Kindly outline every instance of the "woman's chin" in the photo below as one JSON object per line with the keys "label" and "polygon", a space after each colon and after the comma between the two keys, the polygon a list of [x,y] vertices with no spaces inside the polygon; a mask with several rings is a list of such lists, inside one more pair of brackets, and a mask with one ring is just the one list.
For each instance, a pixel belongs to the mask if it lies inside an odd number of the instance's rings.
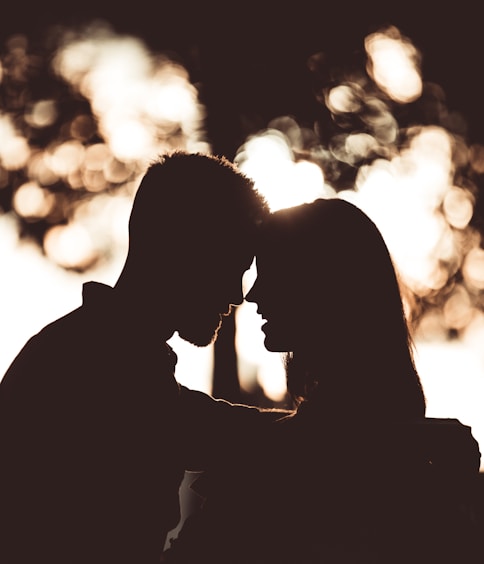
{"label": "woman's chin", "polygon": [[277,335],[273,333],[270,329],[268,330],[262,329],[265,334],[264,345],[266,349],[270,352],[285,352],[290,349],[286,348],[286,343],[284,343],[284,339],[282,339]]}

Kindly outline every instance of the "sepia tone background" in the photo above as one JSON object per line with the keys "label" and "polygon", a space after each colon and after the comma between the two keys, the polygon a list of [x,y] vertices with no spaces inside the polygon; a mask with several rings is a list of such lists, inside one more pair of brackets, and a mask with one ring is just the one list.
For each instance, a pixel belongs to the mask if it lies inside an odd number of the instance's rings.
{"label": "sepia tone background", "polygon": [[[484,445],[484,253],[482,239],[484,224],[484,100],[482,23],[477,4],[469,1],[422,11],[422,2],[400,4],[325,2],[139,2],[111,4],[104,0],[73,3],[50,0],[46,2],[12,2],[3,5],[0,23],[0,364],[2,373],[28,337],[48,322],[80,304],[80,283],[91,278],[114,283],[125,253],[127,216],[140,174],[152,155],[178,147],[225,154],[254,178],[275,209],[324,195],[347,197],[365,209],[382,230],[407,285],[406,304],[417,347],[417,361],[429,403],[429,416],[455,417],[472,427],[475,437]],[[234,401],[249,401],[265,405],[287,405],[280,357],[264,351],[256,313],[246,303],[227,319],[215,347],[198,350],[175,338],[172,343],[179,356],[178,378],[188,385]],[[401,87],[415,87],[405,99],[378,77],[376,59],[370,64],[371,39],[390,39],[386,47],[401,47],[411,68],[394,66],[400,73]]]}

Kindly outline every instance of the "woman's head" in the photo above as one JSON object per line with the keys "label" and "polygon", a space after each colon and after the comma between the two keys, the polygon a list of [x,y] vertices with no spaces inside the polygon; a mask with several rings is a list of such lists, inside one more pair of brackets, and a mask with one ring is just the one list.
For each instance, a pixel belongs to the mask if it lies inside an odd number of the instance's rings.
{"label": "woman's head", "polygon": [[[264,223],[256,257],[258,279],[246,299],[257,302],[263,316],[268,318],[265,327],[267,349],[277,351],[294,351],[315,337],[321,343],[320,336],[334,335],[340,338],[359,334],[360,328],[375,324],[379,320],[401,324],[401,302],[396,275],[389,253],[380,233],[372,221],[357,207],[341,199],[320,200],[276,212]],[[277,323],[271,322],[277,316]]]}
{"label": "woman's head", "polygon": [[323,372],[339,379],[341,374],[365,380],[391,378],[391,372],[397,370],[416,377],[397,275],[387,247],[378,228],[359,208],[342,199],[319,199],[314,202],[275,212],[264,224],[256,257],[258,277],[246,300],[257,302],[259,313],[267,320],[263,328],[266,348],[271,351],[292,352],[297,370],[288,370],[288,377],[293,374],[294,381],[288,381],[289,391],[297,397],[305,398]]}

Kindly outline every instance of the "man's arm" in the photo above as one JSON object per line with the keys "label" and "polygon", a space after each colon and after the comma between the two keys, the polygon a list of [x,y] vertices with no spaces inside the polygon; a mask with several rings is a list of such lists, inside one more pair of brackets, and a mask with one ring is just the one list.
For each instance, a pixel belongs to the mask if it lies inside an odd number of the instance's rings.
{"label": "man's arm", "polygon": [[227,450],[249,448],[255,436],[267,429],[275,421],[294,412],[290,410],[277,408],[262,408],[255,406],[231,403],[222,399],[216,399],[205,393],[180,386],[180,423],[181,451],[185,457],[187,470],[205,470],[225,457]]}

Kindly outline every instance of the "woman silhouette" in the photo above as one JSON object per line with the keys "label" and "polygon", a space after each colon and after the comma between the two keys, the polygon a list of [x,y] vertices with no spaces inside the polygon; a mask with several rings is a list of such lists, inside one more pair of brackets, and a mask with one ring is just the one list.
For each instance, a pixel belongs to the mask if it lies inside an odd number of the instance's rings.
{"label": "woman silhouette", "polygon": [[325,418],[332,416],[349,420],[380,420],[384,417],[405,420],[425,417],[425,399],[413,359],[412,348],[396,272],[384,240],[373,222],[357,207],[341,199],[321,200],[276,212],[265,224],[256,259],[258,278],[245,300],[258,303],[258,311],[266,321],[262,328],[265,335],[265,347],[271,351],[291,352],[288,356],[287,387],[296,404],[308,404]]}
{"label": "woman silhouette", "polygon": [[[225,464],[208,470],[195,489],[206,498],[201,511],[188,519],[179,536],[165,554],[165,562],[244,564],[393,564],[450,562],[455,555],[449,547],[436,550],[434,541],[442,536],[441,521],[431,520],[430,506],[437,507],[430,493],[425,494],[431,461],[424,450],[425,397],[413,357],[413,347],[403,306],[400,281],[385,242],[375,224],[357,207],[337,197],[274,212],[263,225],[256,257],[257,277],[245,300],[256,303],[264,321],[265,347],[270,351],[284,353],[288,391],[296,408],[248,445],[225,445]],[[470,441],[471,452],[476,443],[461,425]]]}

